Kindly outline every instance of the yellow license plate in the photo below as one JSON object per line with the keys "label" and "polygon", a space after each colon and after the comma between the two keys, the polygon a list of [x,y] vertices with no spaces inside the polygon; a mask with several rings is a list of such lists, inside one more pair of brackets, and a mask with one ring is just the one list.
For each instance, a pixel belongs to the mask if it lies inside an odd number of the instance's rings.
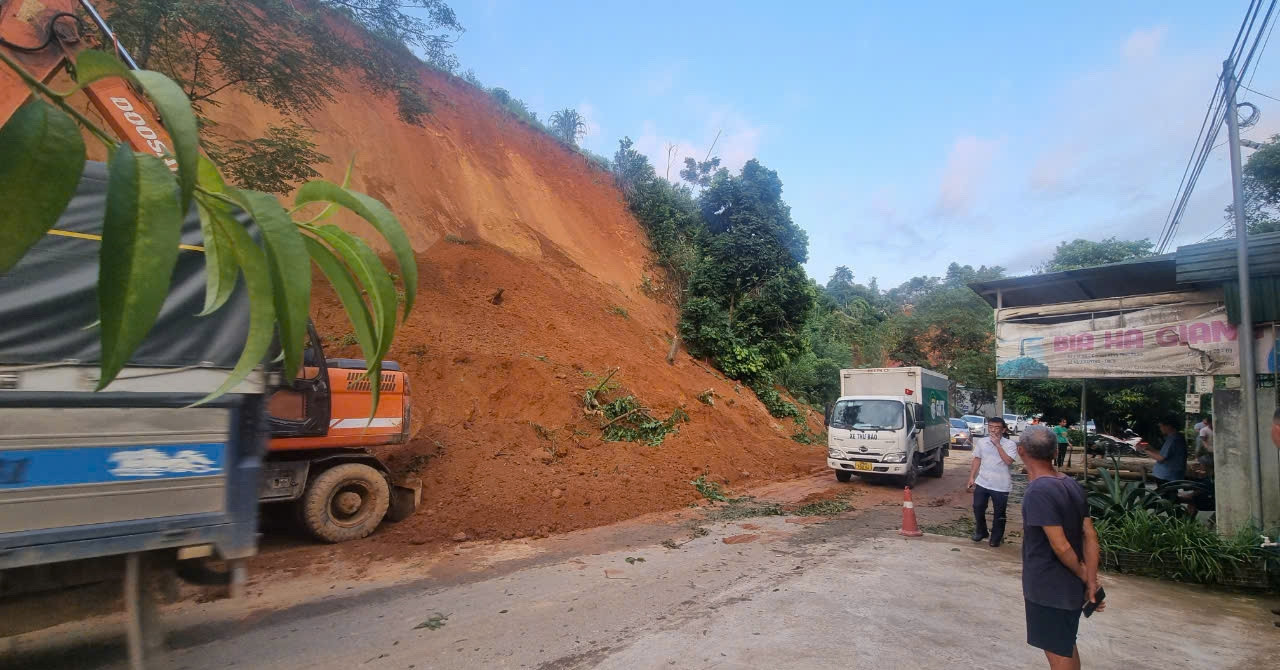
{"label": "yellow license plate", "polygon": [[854,469],[861,471],[870,471],[874,468],[871,462],[858,461],[854,463]]}

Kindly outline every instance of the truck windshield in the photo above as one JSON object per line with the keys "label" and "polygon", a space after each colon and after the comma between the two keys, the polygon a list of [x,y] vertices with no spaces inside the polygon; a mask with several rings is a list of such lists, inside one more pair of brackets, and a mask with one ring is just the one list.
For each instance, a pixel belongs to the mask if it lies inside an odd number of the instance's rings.
{"label": "truck windshield", "polygon": [[855,429],[883,429],[896,430],[904,427],[904,407],[900,401],[890,400],[840,400],[833,409],[831,425],[838,428]]}

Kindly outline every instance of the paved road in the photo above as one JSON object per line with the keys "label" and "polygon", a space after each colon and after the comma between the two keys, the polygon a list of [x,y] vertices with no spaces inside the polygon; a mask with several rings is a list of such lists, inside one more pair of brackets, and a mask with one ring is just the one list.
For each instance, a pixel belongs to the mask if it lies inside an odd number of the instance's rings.
{"label": "paved road", "polygon": [[[647,525],[565,539],[508,545],[498,553],[474,554],[475,568],[452,576],[359,589],[336,583],[319,598],[312,583],[296,602],[245,611],[243,605],[192,606],[171,613],[170,655],[160,667],[195,670],[237,668],[442,668],[921,668],[1038,668],[1044,657],[1024,645],[1017,546],[994,549],[947,537],[900,538],[900,506],[879,504],[826,522],[806,524],[776,516],[704,523],[709,534],[693,538],[690,525]],[[1081,645],[1089,667],[1161,668],[1266,667],[1266,655],[1280,653],[1280,635],[1265,614],[1264,602],[1146,581],[1111,578],[1107,583],[1113,608],[1084,628]],[[119,647],[87,640],[74,630],[6,655],[14,667],[91,668],[118,666]],[[919,506],[923,521],[949,521],[964,512],[938,494],[963,487],[962,454],[943,480],[923,483],[915,497],[945,504]],[[658,544],[662,536],[679,542],[675,549]],[[1159,641],[1140,631],[1162,631]]]}

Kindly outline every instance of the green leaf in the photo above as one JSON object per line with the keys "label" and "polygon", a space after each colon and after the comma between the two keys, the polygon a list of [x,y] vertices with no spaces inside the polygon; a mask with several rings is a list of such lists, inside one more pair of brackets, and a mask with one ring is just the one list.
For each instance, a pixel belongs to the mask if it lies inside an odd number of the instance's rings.
{"label": "green leaf", "polygon": [[[381,359],[377,356],[378,342],[374,324],[368,308],[361,294],[361,290],[348,268],[331,250],[319,241],[310,237],[304,237],[306,245],[312,259],[324,274],[336,292],[353,326],[367,365],[367,377],[371,380],[381,379]],[[380,384],[374,383],[370,384],[372,398],[371,419],[376,411],[379,400]]]}
{"label": "green leaf", "polygon": [[292,383],[302,363],[304,342],[306,336],[311,294],[311,277],[308,253],[300,230],[274,196],[256,191],[238,190],[231,193],[261,228],[273,290],[275,310],[279,325],[281,346],[284,354],[284,372],[287,380]]}
{"label": "green leaf", "polygon": [[217,166],[205,156],[200,155],[197,172],[197,184],[203,189],[212,193],[226,194],[229,190]]}
{"label": "green leaf", "polygon": [[326,181],[317,180],[304,184],[298,191],[294,200],[298,205],[319,201],[332,202],[351,210],[376,228],[389,243],[397,259],[405,290],[404,318],[407,319],[415,300],[418,281],[416,259],[408,238],[395,216],[380,202],[364,194],[341,187]]}
{"label": "green leaf", "polygon": [[102,349],[99,390],[108,385],[124,366],[147,335],[159,314],[169,290],[172,273],[178,257],[183,215],[174,196],[173,175],[159,158],[137,152],[123,144],[117,146],[108,163],[108,192],[101,247],[98,292]]}
{"label": "green leaf", "polygon": [[71,200],[81,176],[85,159],[85,147],[77,125],[70,117],[45,102],[34,100],[21,106],[0,130],[0,208],[0,273],[8,272],[25,254],[56,222]]}
{"label": "green leaf", "polygon": [[395,332],[397,303],[394,284],[386,269],[371,248],[359,238],[333,225],[309,228],[332,247],[353,272],[363,286],[370,299],[371,310],[377,344],[372,357],[381,362],[388,351]]}
{"label": "green leaf", "polygon": [[155,106],[163,123],[171,138],[178,163],[181,208],[184,213],[188,210],[196,182],[199,162],[199,139],[197,122],[189,100],[179,85],[161,73],[147,70],[132,71],[134,79],[144,90]]}
{"label": "green leaf", "polygon": [[238,225],[226,204],[211,198],[204,198],[197,196],[196,201],[201,227],[205,260],[206,288],[204,307],[198,316],[205,316],[219,309],[230,297],[236,285],[239,270],[230,240],[219,226],[215,224],[214,219],[230,220],[234,225]]}
{"label": "green leaf", "polygon": [[[304,222],[313,225],[330,217],[336,210],[336,206],[332,203],[328,203],[321,211],[312,218]],[[344,189],[349,187],[350,181],[354,166],[355,157],[353,155],[349,161],[347,166],[341,186]],[[299,208],[305,205],[298,205]]]}
{"label": "green leaf", "polygon": [[99,80],[111,77],[120,77],[130,81],[134,81],[133,72],[112,54],[102,51],[88,49],[80,52],[77,56],[75,62],[75,72],[78,91]]}
{"label": "green leaf", "polygon": [[238,361],[226,380],[214,391],[194,405],[203,404],[228,392],[250,375],[266,356],[271,346],[275,332],[275,309],[272,298],[272,288],[266,256],[239,222],[232,219],[214,218],[213,223],[231,242],[230,248],[244,276],[250,304],[250,320],[244,348]]}

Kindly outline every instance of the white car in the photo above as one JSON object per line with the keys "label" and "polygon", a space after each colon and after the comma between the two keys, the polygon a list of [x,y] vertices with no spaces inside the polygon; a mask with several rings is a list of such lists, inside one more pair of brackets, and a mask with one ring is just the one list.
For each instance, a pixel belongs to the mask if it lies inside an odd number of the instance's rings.
{"label": "white car", "polygon": [[1004,414],[1003,417],[1010,434],[1020,434],[1026,426],[1026,418],[1015,414]]}
{"label": "white car", "polygon": [[984,417],[977,415],[965,415],[960,418],[968,425],[972,437],[982,437],[987,435],[986,420]]}

